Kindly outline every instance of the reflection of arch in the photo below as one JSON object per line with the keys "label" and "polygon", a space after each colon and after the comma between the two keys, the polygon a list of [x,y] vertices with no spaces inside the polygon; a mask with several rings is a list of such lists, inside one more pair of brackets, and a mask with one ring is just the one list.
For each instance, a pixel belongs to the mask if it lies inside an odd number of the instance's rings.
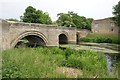
{"label": "reflection of arch", "polygon": [[41,38],[44,42],[46,46],[47,44],[47,40],[45,36],[41,33],[36,31],[29,31],[25,32],[19,35],[16,39],[11,42],[11,46],[12,48],[15,47],[15,46],[19,41],[20,40],[25,37],[28,36],[32,36],[36,37],[34,36]]}
{"label": "reflection of arch", "polygon": [[63,31],[60,35],[59,33],[59,44],[67,44],[68,42],[68,36],[67,32]]}

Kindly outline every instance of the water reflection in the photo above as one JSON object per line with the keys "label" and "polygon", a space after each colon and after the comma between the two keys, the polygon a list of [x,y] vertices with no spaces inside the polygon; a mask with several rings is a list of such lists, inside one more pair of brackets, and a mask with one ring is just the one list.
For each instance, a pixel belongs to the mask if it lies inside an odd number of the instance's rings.
{"label": "water reflection", "polygon": [[108,55],[110,54],[105,54],[107,61],[108,66],[107,64],[108,70],[108,72],[112,72],[112,63],[113,63],[111,58],[112,57]]}
{"label": "water reflection", "polygon": [[113,66],[117,61],[117,57],[118,55],[107,53],[105,53],[106,58],[107,62],[108,72],[112,72],[113,70]]}

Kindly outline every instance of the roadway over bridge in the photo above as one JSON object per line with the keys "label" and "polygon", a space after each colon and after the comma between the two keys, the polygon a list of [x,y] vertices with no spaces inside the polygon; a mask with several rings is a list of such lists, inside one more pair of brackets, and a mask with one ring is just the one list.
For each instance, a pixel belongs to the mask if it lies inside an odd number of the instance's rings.
{"label": "roadway over bridge", "polygon": [[59,44],[66,43],[71,43],[76,44],[76,32],[77,34],[76,28],[60,27],[61,26],[49,25],[39,24],[31,23],[15,22],[9,22],[4,20],[0,20],[0,49],[6,50],[4,49],[14,48],[18,43],[19,45],[20,40],[25,38],[26,39],[29,41],[29,44],[34,44],[48,46],[59,46]]}

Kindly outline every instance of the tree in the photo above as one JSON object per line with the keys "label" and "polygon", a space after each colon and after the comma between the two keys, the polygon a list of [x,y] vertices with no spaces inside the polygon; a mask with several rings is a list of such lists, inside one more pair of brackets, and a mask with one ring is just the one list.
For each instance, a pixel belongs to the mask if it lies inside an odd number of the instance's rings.
{"label": "tree", "polygon": [[92,22],[94,19],[92,18],[87,18],[87,26],[89,30],[91,30]]}
{"label": "tree", "polygon": [[24,14],[25,15],[21,16],[21,21],[31,23],[36,23],[47,24],[51,24],[52,22],[51,18],[50,18],[48,13],[45,13],[41,10],[37,10],[31,6],[28,6],[25,10]]}
{"label": "tree", "polygon": [[48,13],[46,12],[44,13],[43,11],[39,10],[36,11],[36,12],[39,18],[38,21],[38,23],[45,24],[51,24],[52,22],[51,18],[50,18]]}
{"label": "tree", "polygon": [[113,14],[115,15],[114,18],[115,21],[118,26],[120,27],[120,2],[119,0],[118,4],[113,7],[113,11],[114,9]]}
{"label": "tree", "polygon": [[93,19],[91,18],[85,19],[87,18],[83,16],[79,16],[77,13],[71,12],[70,11],[66,14],[67,13],[60,13],[58,14],[58,18],[56,22],[57,22],[58,25],[64,26],[68,26],[72,25],[70,26],[75,27],[83,29],[87,29],[91,30],[91,24]]}
{"label": "tree", "polygon": [[75,26],[73,22],[72,23],[72,19],[69,14],[64,13],[60,13],[56,15],[59,17],[57,21],[56,21],[58,25],[63,26],[69,27],[71,24],[71,26]]}
{"label": "tree", "polygon": [[39,18],[36,12],[36,9],[31,6],[28,6],[25,10],[24,16],[21,17],[21,20],[24,22],[33,23],[37,23],[39,19]]}
{"label": "tree", "polygon": [[86,18],[83,16],[79,16],[78,14],[74,13],[71,14],[71,15],[73,23],[75,24],[77,28],[85,29],[86,25],[87,26],[86,22]]}

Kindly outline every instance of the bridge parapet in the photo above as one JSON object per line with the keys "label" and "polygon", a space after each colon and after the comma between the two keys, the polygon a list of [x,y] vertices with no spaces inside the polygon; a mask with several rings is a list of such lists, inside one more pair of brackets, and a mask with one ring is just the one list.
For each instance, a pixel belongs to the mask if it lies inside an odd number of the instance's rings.
{"label": "bridge parapet", "polygon": [[77,28],[71,27],[67,27],[55,25],[49,25],[43,24],[33,23],[29,23],[19,22],[7,21],[11,26],[25,26],[23,27],[27,26],[32,27],[32,26],[37,27],[43,27],[44,26],[46,28],[50,28],[63,29],[70,29],[71,30],[72,29],[73,30]]}

